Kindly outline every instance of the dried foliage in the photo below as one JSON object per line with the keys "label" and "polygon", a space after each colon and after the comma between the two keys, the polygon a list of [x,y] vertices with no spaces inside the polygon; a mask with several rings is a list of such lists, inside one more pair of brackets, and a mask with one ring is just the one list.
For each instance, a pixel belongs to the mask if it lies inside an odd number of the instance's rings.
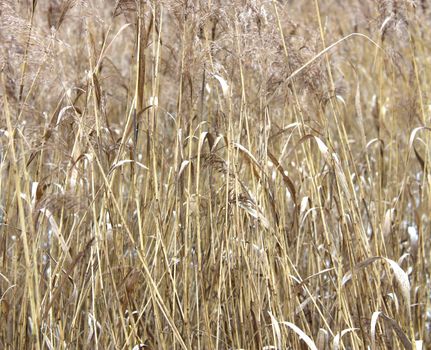
{"label": "dried foliage", "polygon": [[0,336],[0,349],[90,348],[111,349],[426,349],[431,347],[430,182],[431,119],[429,58],[431,54],[429,10],[427,1],[321,1],[204,1],[88,0],[0,1]]}

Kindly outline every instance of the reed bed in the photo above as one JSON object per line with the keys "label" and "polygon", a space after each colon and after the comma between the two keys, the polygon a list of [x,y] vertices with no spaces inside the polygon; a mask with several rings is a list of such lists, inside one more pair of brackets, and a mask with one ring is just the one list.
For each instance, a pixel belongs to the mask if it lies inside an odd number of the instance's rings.
{"label": "reed bed", "polygon": [[429,2],[416,0],[285,1],[159,0],[1,0],[0,13],[0,349],[431,349],[430,215],[431,211],[430,137],[431,133],[431,27]]}

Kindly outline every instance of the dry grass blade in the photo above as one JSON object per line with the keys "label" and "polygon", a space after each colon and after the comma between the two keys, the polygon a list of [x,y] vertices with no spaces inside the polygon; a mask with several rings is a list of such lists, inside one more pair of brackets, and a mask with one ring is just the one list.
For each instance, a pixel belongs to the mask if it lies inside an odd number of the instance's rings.
{"label": "dry grass blade", "polygon": [[234,147],[240,150],[242,154],[244,154],[246,159],[252,164],[256,167],[261,171],[263,172],[263,168],[254,156],[247,148],[242,145],[238,143],[233,143]]}
{"label": "dry grass blade", "polygon": [[422,127],[418,127],[414,129],[413,129],[410,135],[409,142],[409,148],[411,149],[416,138],[417,133],[422,130],[424,130],[431,131],[431,128],[424,126],[420,126]]}
{"label": "dry grass blade", "polygon": [[371,340],[371,350],[375,350],[376,348],[376,343],[375,345],[376,339],[376,329],[378,318],[381,313],[380,311],[377,311],[372,314],[370,326]]}
{"label": "dry grass blade", "polygon": [[319,330],[316,342],[316,345],[319,350],[323,350],[328,348],[329,340],[329,334],[325,329],[321,328]]}
{"label": "dry grass blade", "polygon": [[381,312],[378,311],[373,313],[371,320],[371,326],[370,324],[371,332],[371,348],[372,350],[376,349],[376,327],[379,316],[385,320],[385,323],[389,325],[391,329],[393,329],[403,344],[405,349],[409,350],[413,348],[411,343],[409,339],[405,334],[402,329],[395,320],[387,316]]}
{"label": "dry grass blade", "polygon": [[[60,281],[54,290],[54,292],[45,308],[44,312],[41,318],[45,320],[51,308],[58,300],[62,292],[64,285],[66,282],[66,278],[61,278]],[[69,279],[73,271],[78,265],[88,252],[91,246],[94,242],[94,239],[87,242],[83,250],[77,254],[66,271],[64,273]],[[72,279],[72,283],[74,283]]]}
{"label": "dry grass blade", "polygon": [[301,281],[296,287],[297,288],[299,288],[306,283],[311,279],[319,276],[326,273],[334,270],[334,268],[329,268],[318,272],[310,276],[309,276]]}
{"label": "dry grass blade", "polygon": [[390,266],[394,273],[395,278],[398,284],[402,294],[404,301],[405,301],[408,314],[410,314],[411,303],[410,298],[411,291],[411,287],[408,275],[407,274],[398,264],[398,263],[390,259],[386,258],[384,258],[384,262],[385,260]]}
{"label": "dry grass blade", "polygon": [[381,316],[385,321],[395,332],[406,350],[412,350],[413,348],[412,344],[409,339],[409,337],[405,334],[403,330],[397,322],[393,319],[384,314],[381,314]]}
{"label": "dry grass blade", "polygon": [[190,163],[190,161],[189,160],[185,160],[181,162],[180,168],[178,172],[178,176],[177,174],[178,179],[182,177],[181,176],[187,167]]}
{"label": "dry grass blade", "polygon": [[350,332],[354,332],[360,329],[356,328],[348,328],[350,329],[345,329],[343,330],[334,337],[333,342],[332,348],[333,350],[337,350],[340,349],[340,342],[342,337],[346,334]]}
{"label": "dry grass blade", "polygon": [[281,329],[279,323],[272,313],[269,310],[268,313],[271,319],[271,323],[274,337],[275,342],[276,340],[277,345],[276,349],[282,349],[283,342],[282,341]]}
{"label": "dry grass blade", "polygon": [[66,255],[69,255],[69,248],[62,235],[54,217],[52,213],[47,208],[43,208],[39,210],[46,216],[49,221],[51,229],[54,234],[57,238],[63,251]]}
{"label": "dry grass blade", "polygon": [[395,216],[395,210],[396,209],[392,208],[386,211],[383,224],[382,231],[384,237],[388,237],[390,234],[392,230],[392,227]]}
{"label": "dry grass blade", "polygon": [[289,177],[287,176],[286,172],[283,168],[279,163],[276,157],[268,150],[267,152],[268,156],[273,164],[274,164],[276,169],[280,174],[282,177],[283,181],[291,194],[294,202],[296,205],[296,192],[295,187],[293,183]]}
{"label": "dry grass blade", "polygon": [[[392,270],[406,305],[406,310],[409,315],[410,311],[411,304],[410,299],[411,287],[407,273],[394,261],[390,259],[383,257],[371,257],[357,264],[354,269],[355,272],[365,268],[370,265],[374,262],[378,260],[382,260],[388,264]],[[342,285],[344,285],[351,279],[352,275],[352,270],[344,275],[342,281]]]}
{"label": "dry grass blade", "polygon": [[298,145],[303,143],[306,141],[311,139],[315,141],[317,145],[320,152],[324,158],[325,160],[329,162],[331,159],[329,149],[326,145],[319,137],[309,134],[308,134],[304,136],[299,140]]}
{"label": "dry grass blade", "polygon": [[314,350],[318,350],[313,340],[299,328],[299,327],[292,323],[284,321],[285,322],[281,322],[281,324],[285,325],[295,332],[299,337],[302,340],[306,343],[309,349]]}
{"label": "dry grass blade", "polygon": [[226,100],[229,96],[229,86],[226,80],[222,77],[220,75],[214,74],[214,78],[217,79],[221,87],[224,98],[226,98]]}
{"label": "dry grass blade", "polygon": [[118,161],[118,162],[112,165],[110,171],[109,169],[109,174],[111,174],[115,169],[124,165],[124,164],[128,164],[130,163],[135,164],[141,168],[145,170],[149,170],[148,167],[138,161],[125,159],[125,160]]}

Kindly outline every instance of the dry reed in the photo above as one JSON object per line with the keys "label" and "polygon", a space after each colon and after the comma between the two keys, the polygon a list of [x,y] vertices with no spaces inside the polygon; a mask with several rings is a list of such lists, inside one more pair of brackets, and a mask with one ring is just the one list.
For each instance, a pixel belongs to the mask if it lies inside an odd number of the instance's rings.
{"label": "dry reed", "polygon": [[426,349],[431,347],[430,241],[431,179],[429,172],[431,132],[430,10],[426,1],[401,0],[303,1],[207,1],[81,0],[19,1],[3,0],[0,9],[0,349]]}

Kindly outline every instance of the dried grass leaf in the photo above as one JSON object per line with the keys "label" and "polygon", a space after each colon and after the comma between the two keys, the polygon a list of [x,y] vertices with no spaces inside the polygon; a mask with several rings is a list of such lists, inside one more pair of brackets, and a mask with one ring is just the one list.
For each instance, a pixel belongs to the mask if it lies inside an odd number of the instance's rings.
{"label": "dried grass leaf", "polygon": [[177,178],[179,179],[186,168],[189,164],[190,162],[189,160],[185,160],[181,162],[180,169],[178,173]]}
{"label": "dried grass leaf", "polygon": [[395,209],[393,208],[386,210],[383,226],[382,231],[384,237],[387,238],[390,234],[392,230],[392,227],[395,216]]}
{"label": "dried grass leaf", "polygon": [[46,216],[50,224],[52,231],[59,241],[62,249],[65,254],[69,255],[69,248],[60,232],[59,227],[56,222],[54,217],[50,210],[46,208],[42,208],[41,210],[40,208],[40,212]]}
{"label": "dried grass leaf", "polygon": [[376,327],[379,315],[383,312],[377,311],[372,314],[370,326],[371,338],[371,350],[375,350],[376,348],[375,343]]}
{"label": "dried grass leaf", "polygon": [[430,127],[422,126],[414,129],[413,130],[410,135],[409,142],[409,148],[411,149],[416,138],[416,135],[419,131],[424,130],[431,131],[431,129]]}
{"label": "dried grass leaf", "polygon": [[299,337],[300,339],[304,341],[311,350],[318,350],[317,346],[316,345],[313,340],[298,327],[294,324],[286,321],[280,323],[283,324],[287,326],[293,330]]}
{"label": "dried grass leaf", "polygon": [[131,163],[135,164],[143,169],[147,170],[150,169],[143,164],[137,161],[128,159],[126,159],[124,160],[118,161],[117,163],[112,165],[109,171],[109,175],[110,174],[117,168],[122,166],[122,165]]}
{"label": "dried grass leaf", "polygon": [[255,165],[260,171],[264,172],[262,167],[260,164],[250,151],[242,145],[238,143],[233,143],[233,146],[241,151],[246,157],[250,162],[251,163]]}
{"label": "dried grass leaf", "polygon": [[[410,297],[411,288],[408,276],[404,270],[394,261],[384,257],[380,257],[378,256],[369,258],[359,263],[355,266],[354,271],[358,271],[368,266],[377,260],[382,260],[386,262],[391,268],[394,274],[394,276],[397,282],[404,300],[406,304],[406,308],[409,315],[410,315],[410,308],[411,304]],[[352,272],[350,271],[344,275],[342,281],[342,285],[344,285],[350,280],[352,276]]]}
{"label": "dried grass leaf", "polygon": [[220,84],[221,88],[222,88],[223,96],[227,99],[229,96],[229,86],[226,80],[222,77],[220,75],[214,74],[214,78],[216,78]]}
{"label": "dried grass leaf", "polygon": [[328,331],[322,328],[320,328],[318,334],[316,342],[316,345],[319,350],[324,350],[327,348],[328,348],[329,339],[329,335]]}
{"label": "dried grass leaf", "polygon": [[272,328],[274,337],[277,343],[277,349],[282,349],[282,342],[281,331],[279,323],[272,313],[269,310],[268,313],[271,319]]}
{"label": "dried grass leaf", "polygon": [[395,278],[401,291],[404,301],[405,301],[407,310],[410,316],[410,311],[411,301],[410,297],[411,287],[409,279],[407,274],[396,262],[392,260],[387,258],[383,258],[390,266],[392,269],[394,273]]}
{"label": "dried grass leaf", "polygon": [[349,328],[341,331],[341,333],[337,333],[333,340],[333,345],[332,349],[335,350],[339,350],[340,346],[340,341],[342,337],[346,334],[350,332],[353,332],[359,330],[359,328]]}
{"label": "dried grass leaf", "polygon": [[295,204],[296,204],[296,192],[295,187],[292,181],[286,174],[286,172],[278,161],[276,157],[268,150],[267,149],[267,154],[270,159],[275,166],[277,170],[280,174],[282,177],[283,181],[288,189],[292,197]]}
{"label": "dried grass leaf", "polygon": [[395,320],[382,313],[381,316],[385,321],[385,323],[391,327],[395,332],[402,343],[407,350],[412,350],[412,345],[410,341],[408,336],[405,334],[403,330]]}
{"label": "dried grass leaf", "polygon": [[402,343],[407,350],[412,350],[412,345],[409,339],[405,334],[401,327],[399,326],[397,322],[380,311],[377,311],[372,314],[370,329],[371,329],[371,350],[376,349],[375,334],[376,336],[376,327],[379,316],[384,319],[385,323],[391,327],[395,332]]}

